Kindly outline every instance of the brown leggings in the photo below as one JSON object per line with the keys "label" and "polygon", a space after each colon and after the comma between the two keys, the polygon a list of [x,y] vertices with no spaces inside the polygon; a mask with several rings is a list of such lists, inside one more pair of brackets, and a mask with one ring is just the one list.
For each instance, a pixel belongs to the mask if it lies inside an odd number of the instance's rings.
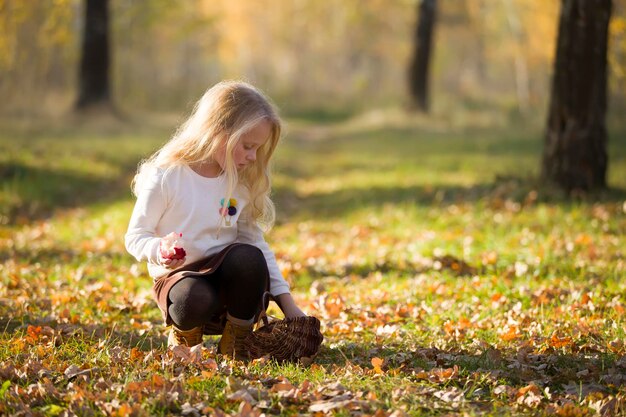
{"label": "brown leggings", "polygon": [[168,294],[169,303],[168,312],[171,319],[175,326],[184,331],[208,323],[211,317],[220,309],[226,307],[227,312],[233,317],[245,320],[253,318],[258,311],[261,303],[263,294],[267,287],[268,271],[266,260],[261,250],[252,245],[242,244],[235,247],[229,251],[221,264],[214,273],[206,277],[196,276],[185,277],[172,286]]}

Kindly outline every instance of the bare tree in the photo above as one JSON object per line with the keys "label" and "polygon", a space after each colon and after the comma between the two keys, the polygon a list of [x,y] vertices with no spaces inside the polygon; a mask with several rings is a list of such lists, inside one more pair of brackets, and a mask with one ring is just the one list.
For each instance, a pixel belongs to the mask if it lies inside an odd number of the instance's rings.
{"label": "bare tree", "polygon": [[612,0],[562,0],[551,96],[544,147],[542,169],[542,177],[568,191],[577,189],[586,190],[605,187],[607,167],[607,133],[605,123],[605,116],[607,108],[607,57],[608,27],[612,9]]}
{"label": "bare tree", "polygon": [[409,83],[411,98],[414,106],[420,111],[427,112],[429,108],[429,66],[431,55],[434,26],[435,27],[437,2],[436,0],[420,0],[418,4],[418,19],[415,32],[414,45],[414,54],[410,65],[409,74]]}
{"label": "bare tree", "polygon": [[85,0],[85,15],[79,76],[79,95],[75,107],[80,110],[97,105],[110,106],[110,85],[109,81],[110,65],[109,32],[109,19],[108,0]]}

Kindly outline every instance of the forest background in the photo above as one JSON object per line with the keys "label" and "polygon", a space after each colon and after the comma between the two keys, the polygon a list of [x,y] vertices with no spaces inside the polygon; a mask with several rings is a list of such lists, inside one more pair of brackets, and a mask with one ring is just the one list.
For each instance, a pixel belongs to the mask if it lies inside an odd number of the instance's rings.
{"label": "forest background", "polygon": [[[380,0],[276,1],[176,1],[154,0],[147,2],[120,0],[111,2],[112,92],[116,105],[130,112],[143,111],[178,112],[194,101],[209,84],[223,78],[243,78],[263,87],[287,115],[315,110],[338,115],[392,106],[401,107],[407,104],[407,75],[417,15],[416,2],[411,0],[385,1]],[[512,113],[534,110],[537,123],[543,122],[549,94],[560,2],[521,0],[441,1],[435,31],[436,46],[433,50],[431,87],[435,114],[452,113],[455,105],[483,105],[488,102],[502,110],[503,123]],[[68,110],[75,100],[83,14],[81,0],[30,2],[2,0],[0,23],[0,95],[5,98],[0,105],[0,114],[12,117],[28,115],[57,115]],[[610,111],[614,114],[623,110],[626,91],[626,27],[623,0],[616,0],[610,27],[609,52]]]}

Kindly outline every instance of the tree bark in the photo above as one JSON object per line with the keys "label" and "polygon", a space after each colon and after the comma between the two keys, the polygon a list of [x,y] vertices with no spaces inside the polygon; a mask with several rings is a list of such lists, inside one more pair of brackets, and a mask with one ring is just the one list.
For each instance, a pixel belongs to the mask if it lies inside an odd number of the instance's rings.
{"label": "tree bark", "polygon": [[551,96],[544,146],[542,168],[542,179],[555,183],[568,192],[575,190],[587,190],[606,187],[606,175],[608,162],[605,117],[607,106],[607,58],[608,28],[612,7],[612,0],[562,0]]}
{"label": "tree bark", "polygon": [[109,74],[110,66],[109,33],[109,21],[108,0],[85,0],[85,9],[84,32],[82,42],[82,52],[79,71],[79,95],[76,104],[76,108],[81,110],[94,106],[110,106]]}
{"label": "tree bark", "polygon": [[414,54],[410,65],[409,74],[409,84],[412,103],[418,110],[425,112],[429,111],[429,72],[434,26],[435,27],[437,0],[421,0],[418,4],[418,19],[416,27],[414,42]]}

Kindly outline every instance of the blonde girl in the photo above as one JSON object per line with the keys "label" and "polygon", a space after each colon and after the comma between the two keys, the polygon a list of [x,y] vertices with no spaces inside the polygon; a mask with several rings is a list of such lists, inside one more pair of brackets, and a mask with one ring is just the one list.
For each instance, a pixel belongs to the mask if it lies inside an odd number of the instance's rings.
{"label": "blonde girl", "polygon": [[282,276],[273,253],[264,239],[263,232],[272,226],[275,214],[270,196],[269,163],[281,135],[281,122],[274,107],[259,90],[246,82],[226,81],[211,87],[197,103],[190,117],[164,146],[140,165],[131,187],[137,199],[125,238],[126,249],[139,261],[147,261],[149,274],[154,278],[154,295],[166,323],[171,326],[168,344],[191,346],[202,343],[203,334],[222,334],[218,347],[219,353],[243,360],[248,358],[243,342],[250,332],[255,317],[262,308],[262,295],[268,289],[287,318],[306,315],[295,305],[288,284]]}

